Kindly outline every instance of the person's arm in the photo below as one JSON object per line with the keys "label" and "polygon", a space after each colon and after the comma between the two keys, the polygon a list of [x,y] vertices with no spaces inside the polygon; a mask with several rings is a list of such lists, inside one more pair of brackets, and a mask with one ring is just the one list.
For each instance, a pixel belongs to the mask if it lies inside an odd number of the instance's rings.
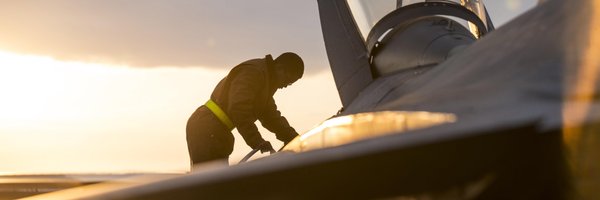
{"label": "person's arm", "polygon": [[273,98],[269,98],[269,100],[266,105],[264,112],[259,118],[260,121],[263,127],[272,132],[276,134],[277,139],[278,139],[286,144],[299,135],[294,128],[292,128],[286,118],[281,115],[280,110],[279,112]]}
{"label": "person's arm", "polygon": [[260,134],[254,122],[257,118],[254,111],[256,96],[264,86],[264,81],[260,81],[264,75],[260,71],[250,68],[248,69],[240,69],[230,84],[229,89],[228,101],[229,101],[229,116],[248,146],[250,146],[253,150],[257,148],[265,141]]}

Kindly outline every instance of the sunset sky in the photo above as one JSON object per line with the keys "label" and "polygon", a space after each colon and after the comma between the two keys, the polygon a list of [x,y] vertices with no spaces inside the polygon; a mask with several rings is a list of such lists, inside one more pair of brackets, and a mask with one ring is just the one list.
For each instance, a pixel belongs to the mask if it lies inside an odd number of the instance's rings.
{"label": "sunset sky", "polygon": [[[330,71],[322,38],[316,1],[285,1],[265,0],[243,1],[202,1],[180,0],[171,1],[143,0],[78,1],[74,0],[36,1],[23,0],[0,2],[0,174],[167,172],[184,172],[190,170],[185,139],[185,125],[190,114],[201,104],[207,100],[213,88],[231,67],[245,60],[271,54],[275,56],[287,51],[295,52],[304,58],[306,67],[305,77],[292,86],[277,92],[275,98],[281,112],[301,134],[334,114],[341,106]],[[488,7],[496,26],[503,24],[513,16],[532,7],[536,1],[505,0],[488,2]],[[229,162],[236,163],[250,150],[236,131],[236,146]],[[282,145],[274,137],[257,123],[264,138],[271,141],[277,149]]]}

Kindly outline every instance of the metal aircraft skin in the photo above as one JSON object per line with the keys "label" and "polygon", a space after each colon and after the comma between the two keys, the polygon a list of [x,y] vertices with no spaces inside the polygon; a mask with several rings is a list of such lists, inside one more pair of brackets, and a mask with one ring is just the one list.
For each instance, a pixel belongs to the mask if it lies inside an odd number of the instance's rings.
{"label": "metal aircraft skin", "polygon": [[[372,37],[363,38],[353,19],[346,0],[318,0],[322,29],[332,70],[344,108],[333,118],[297,138],[277,154],[245,163],[228,167],[198,166],[200,170],[185,174],[146,180],[132,184],[117,180],[106,183],[93,184],[30,197],[30,199],[341,199],[379,199],[383,198],[412,199],[600,199],[600,175],[599,171],[600,145],[600,100],[598,94],[600,81],[600,0],[548,0],[496,30],[488,18],[474,23],[479,29],[477,34],[469,35],[460,27],[452,28],[453,20],[439,18],[440,14],[455,16],[447,2],[428,2],[400,8],[384,17],[371,31]],[[415,43],[432,32],[410,32],[428,28],[447,32],[448,46],[417,46],[409,40],[398,40],[409,35],[416,35]],[[424,10],[435,14],[428,16],[415,10]],[[462,18],[467,20],[472,13],[463,13]]]}

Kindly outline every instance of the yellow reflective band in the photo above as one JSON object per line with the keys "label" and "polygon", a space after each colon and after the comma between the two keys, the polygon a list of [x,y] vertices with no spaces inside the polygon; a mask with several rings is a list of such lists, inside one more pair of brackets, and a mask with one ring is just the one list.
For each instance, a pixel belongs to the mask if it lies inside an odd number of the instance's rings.
{"label": "yellow reflective band", "polygon": [[205,106],[214,113],[217,118],[225,125],[229,128],[229,131],[233,130],[235,127],[233,124],[233,123],[221,108],[211,99],[210,99],[206,102]]}

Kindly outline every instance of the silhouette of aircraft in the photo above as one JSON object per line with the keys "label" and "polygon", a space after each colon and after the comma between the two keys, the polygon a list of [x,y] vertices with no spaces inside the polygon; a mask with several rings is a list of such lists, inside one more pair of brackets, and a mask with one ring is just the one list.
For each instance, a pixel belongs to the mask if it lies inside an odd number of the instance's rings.
{"label": "silhouette of aircraft", "polygon": [[598,198],[600,185],[598,169],[600,138],[597,134],[600,122],[598,90],[600,71],[600,2],[590,0],[563,1],[555,0],[546,1],[496,30],[483,3],[478,0],[448,1],[391,1],[317,0],[324,40],[333,75],[343,106],[339,113],[291,142],[274,155],[228,167],[197,166],[199,170],[184,175],[170,175],[140,180],[116,179],[29,197],[33,199],[59,198],[120,199],[429,199],[544,199]]}

